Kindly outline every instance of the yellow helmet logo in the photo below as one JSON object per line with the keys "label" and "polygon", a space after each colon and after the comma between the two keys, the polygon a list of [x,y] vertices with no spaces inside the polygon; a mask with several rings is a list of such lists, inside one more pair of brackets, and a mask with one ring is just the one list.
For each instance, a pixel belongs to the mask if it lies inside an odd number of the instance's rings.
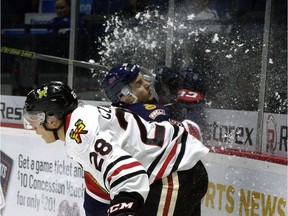
{"label": "yellow helmet logo", "polygon": [[47,96],[47,91],[48,87],[46,85],[46,88],[45,86],[43,90],[38,89],[37,91],[39,99],[40,99]]}

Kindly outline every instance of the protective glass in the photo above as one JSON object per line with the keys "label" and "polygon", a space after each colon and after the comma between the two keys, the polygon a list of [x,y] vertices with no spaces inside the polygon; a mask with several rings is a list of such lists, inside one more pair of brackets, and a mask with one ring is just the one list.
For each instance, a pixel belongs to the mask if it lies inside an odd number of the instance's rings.
{"label": "protective glass", "polygon": [[24,128],[29,130],[33,129],[38,126],[44,123],[45,121],[45,113],[40,111],[26,111],[24,108],[23,113],[23,122]]}

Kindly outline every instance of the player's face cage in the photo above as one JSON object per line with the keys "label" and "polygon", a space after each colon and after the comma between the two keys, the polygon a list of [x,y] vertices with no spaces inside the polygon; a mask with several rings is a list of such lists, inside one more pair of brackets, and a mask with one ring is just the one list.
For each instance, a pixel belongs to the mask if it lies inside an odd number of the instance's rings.
{"label": "player's face cage", "polygon": [[30,130],[34,129],[38,126],[44,123],[45,123],[45,113],[41,111],[26,111],[26,109],[24,109],[23,112],[23,122],[24,128]]}

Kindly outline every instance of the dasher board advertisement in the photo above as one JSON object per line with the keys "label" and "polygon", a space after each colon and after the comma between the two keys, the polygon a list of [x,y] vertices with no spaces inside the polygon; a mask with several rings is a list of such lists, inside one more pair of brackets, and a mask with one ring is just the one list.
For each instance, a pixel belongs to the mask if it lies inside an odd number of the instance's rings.
{"label": "dasher board advertisement", "polygon": [[[278,156],[284,158],[288,157],[287,149],[288,131],[287,126],[288,116],[283,114],[264,113],[263,126],[262,143],[256,143],[258,113],[250,111],[225,110],[221,109],[209,109],[205,109],[205,116],[206,125],[204,130],[202,131],[204,140],[206,145],[218,147],[224,149],[231,149],[248,151],[252,152],[256,152],[257,146],[261,145],[261,153],[269,155]],[[9,96],[1,95],[0,112],[2,124],[14,124],[22,126],[22,114],[25,101],[25,97],[17,96]],[[85,100],[80,103],[108,106],[110,102]]]}
{"label": "dasher board advertisement", "polygon": [[202,216],[232,216],[266,216],[271,215],[284,216],[288,216],[288,194],[287,190],[288,174],[287,165],[283,165],[252,159],[234,156],[223,155],[215,153],[210,153],[203,160],[209,175],[209,183],[208,190],[202,201]]}
{"label": "dasher board advertisement", "polygon": [[1,203],[2,212],[2,216],[9,216],[16,215],[29,216],[33,215],[46,216],[68,216],[72,215],[79,216],[84,216],[83,202],[84,198],[85,185],[83,177],[83,169],[75,162],[65,156],[64,151],[64,143],[60,141],[49,145],[38,135],[33,131],[28,131],[23,129],[19,129],[0,127],[1,131],[0,135],[1,139],[1,155],[6,157],[1,157],[1,183],[4,195],[4,199]]}
{"label": "dasher board advertisement", "polygon": [[[2,216],[8,216],[15,215],[28,216],[32,215],[39,216],[61,215],[68,216],[74,215],[81,216],[85,216],[83,207],[85,186],[83,178],[83,171],[79,165],[70,159],[65,157],[63,142],[58,142],[51,144],[46,144],[44,140],[33,131],[12,128],[0,127],[1,147],[1,182],[3,194],[1,202]],[[264,161],[235,156],[224,155],[210,152],[202,160],[207,170],[209,177],[209,184],[207,192],[202,201],[202,216],[228,216],[273,215],[288,216],[287,184],[288,180],[287,165],[283,165]]]}

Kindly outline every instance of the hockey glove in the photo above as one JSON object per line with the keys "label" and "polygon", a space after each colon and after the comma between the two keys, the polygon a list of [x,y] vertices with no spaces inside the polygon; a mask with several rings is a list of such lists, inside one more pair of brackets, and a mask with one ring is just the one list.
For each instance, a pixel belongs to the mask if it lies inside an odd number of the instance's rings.
{"label": "hockey glove", "polygon": [[191,67],[185,68],[184,68],[179,72],[178,87],[182,88],[183,89],[189,89],[192,91],[198,92],[199,91],[203,93],[204,93],[206,88],[205,87],[206,78],[203,72],[196,70],[192,65]]}
{"label": "hockey glove", "polygon": [[133,196],[131,196],[131,193],[122,192],[116,196],[115,197],[111,202],[107,212],[108,216],[138,216],[137,210],[143,205],[144,201],[139,203],[139,201]]}
{"label": "hockey glove", "polygon": [[176,99],[178,103],[179,102],[196,103],[203,101],[203,97],[201,93],[199,92],[189,91],[191,90],[185,89],[181,89],[179,90],[178,90]]}

